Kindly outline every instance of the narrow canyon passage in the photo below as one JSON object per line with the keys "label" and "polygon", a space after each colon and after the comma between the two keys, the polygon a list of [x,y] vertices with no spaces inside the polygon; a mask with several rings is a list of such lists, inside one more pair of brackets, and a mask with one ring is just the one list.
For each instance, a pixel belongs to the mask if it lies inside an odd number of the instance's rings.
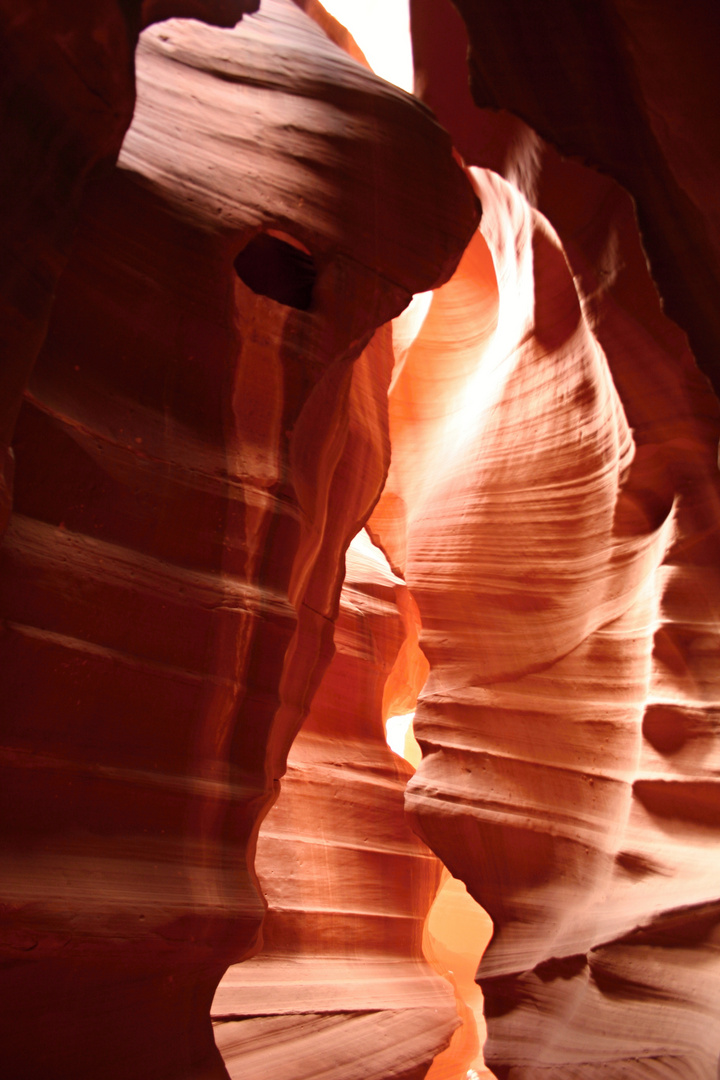
{"label": "narrow canyon passage", "polygon": [[[135,57],[138,99],[117,166],[103,169],[88,186],[48,323],[32,330],[43,341],[13,434],[13,508],[1,551],[3,712],[1,881],[2,987],[0,1074],[14,1077],[207,1078],[227,1075],[213,1038],[209,1006],[223,971],[255,950],[265,911],[253,865],[257,830],[275,796],[287,755],[330,658],[346,548],[376,501],[389,463],[386,394],[393,358],[387,323],[410,299],[450,277],[480,212],[446,135],[425,110],[354,61],[290,0],[267,0],[261,11],[229,30],[182,18],[146,29]],[[313,259],[300,293],[268,289],[263,234]]]}
{"label": "narrow canyon passage", "polygon": [[[716,1080],[720,1061],[720,202],[720,26],[713,5],[626,0],[552,8],[500,0],[337,3],[338,23],[314,0],[105,0],[88,6],[0,0],[0,642],[0,1076],[9,1080],[486,1080]],[[358,10],[378,16],[380,28],[350,37]]]}
{"label": "narrow canyon passage", "polygon": [[417,611],[402,580],[392,573],[382,553],[361,532],[350,546],[335,638],[336,652],[291,750],[278,799],[260,828],[255,866],[269,908],[264,921],[262,950],[256,957],[230,968],[218,987],[212,1009],[216,1039],[232,1078],[260,1071],[271,1080],[313,1080],[320,1060],[326,1062],[324,1074],[337,1080],[380,1080],[389,1075],[465,1080],[470,1068],[485,1077],[478,1028],[482,1023],[481,994],[472,979],[491,930],[489,920],[409,829],[404,813],[404,789],[413,770],[387,748],[382,720],[414,706],[428,670],[417,643]]}

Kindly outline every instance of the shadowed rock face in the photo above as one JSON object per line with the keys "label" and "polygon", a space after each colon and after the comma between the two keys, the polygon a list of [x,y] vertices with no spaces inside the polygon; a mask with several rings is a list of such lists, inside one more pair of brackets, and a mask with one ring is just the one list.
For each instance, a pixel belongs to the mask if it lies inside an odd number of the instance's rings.
{"label": "shadowed rock face", "polygon": [[[644,245],[668,316],[684,328],[701,367],[719,389],[718,347],[720,343],[720,208],[717,195],[720,176],[720,133],[715,120],[720,89],[720,23],[714,3],[699,0],[686,9],[670,0],[615,0],[579,7],[570,0],[530,8],[522,2],[457,0],[456,7],[468,27],[470,85],[475,104],[484,110],[506,109],[557,149],[616,179],[633,196]],[[431,73],[466,70],[460,55],[447,47],[457,15],[446,0],[413,0],[416,55],[427,76],[428,100],[433,106],[449,96]],[[459,150],[477,165],[492,166],[469,152],[468,140],[477,147],[482,124],[462,124],[455,136]],[[446,109],[437,112],[450,131],[454,126]]]}
{"label": "shadowed rock face", "polygon": [[60,5],[48,0],[2,0],[0,14],[3,66],[0,98],[2,102],[0,184],[0,322],[3,328],[0,346],[0,530],[4,530],[11,507],[13,464],[10,442],[26,382],[43,341],[57,283],[64,267],[87,179],[115,162],[132,115],[135,100],[134,53],[141,26],[173,16],[185,15],[226,26],[235,25],[246,12],[257,10],[258,0],[92,0]]}
{"label": "shadowed rock face", "polygon": [[[58,284],[50,326],[15,429],[15,502],[2,550],[3,779],[2,916],[3,999],[0,1073],[14,1077],[165,1077],[226,1075],[213,1044],[208,1008],[221,971],[252,949],[264,910],[251,869],[257,828],[275,793],[285,758],[330,655],[345,549],[379,495],[388,462],[385,395],[392,364],[388,329],[372,335],[417,292],[449,276],[477,219],[476,199],[451,155],[449,140],[425,110],[348,58],[293,3],[271,0],[233,31],[177,20],[144,32],[137,58],[138,105],[117,167],[88,188],[70,260]],[[236,271],[236,257],[264,234],[311,257],[315,275],[308,304],[290,305],[249,287]]]}

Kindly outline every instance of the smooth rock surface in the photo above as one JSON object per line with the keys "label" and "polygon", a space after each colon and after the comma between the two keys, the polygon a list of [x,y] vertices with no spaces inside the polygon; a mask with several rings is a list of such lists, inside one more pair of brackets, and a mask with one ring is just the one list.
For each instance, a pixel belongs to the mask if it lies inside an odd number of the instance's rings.
{"label": "smooth rock surface", "polygon": [[[662,564],[646,581],[651,597],[637,628],[646,641],[633,661],[624,647],[623,665],[637,670],[635,734],[623,756],[633,797],[609,838],[617,853],[597,910],[597,945],[570,957],[555,945],[532,973],[491,977],[503,945],[498,942],[479,972],[489,1005],[490,1055],[498,1075],[515,1077],[694,1076],[715,1080],[719,1053],[717,972],[717,735],[718,685],[704,657],[717,654],[718,566],[717,401],[695,369],[683,335],[663,315],[647,260],[667,311],[688,333],[702,367],[717,387],[717,190],[710,179],[717,169],[717,130],[708,131],[717,76],[718,22],[712,5],[698,4],[682,12],[667,5],[613,3],[585,13],[524,11],[519,22],[508,5],[484,7],[482,20],[472,4],[458,3],[470,31],[473,101],[463,75],[468,36],[455,9],[443,0],[414,0],[413,28],[417,83],[469,164],[488,166],[506,178],[555,228],[575,283],[583,315],[604,353],[635,444],[633,464],[617,495],[614,543],[635,543],[674,520]],[[570,860],[563,873],[566,895],[588,888],[587,861]],[[529,739],[553,739],[553,715],[542,720],[526,707]],[[571,673],[556,667],[532,686],[535,701]],[[571,761],[577,722],[558,726],[554,730]],[[613,940],[607,917],[636,921],[626,935]],[[495,757],[519,752],[498,728]],[[602,680],[619,700],[621,689],[614,664]],[[561,157],[537,132],[562,151],[577,154],[600,171]],[[589,672],[599,653],[596,647],[580,661]],[[595,753],[605,755],[604,732]],[[607,689],[602,692],[604,726]]]}
{"label": "smooth rock surface", "polygon": [[[145,31],[137,56],[138,104],[117,168],[88,190],[71,258],[59,282],[49,330],[15,430],[15,505],[2,549],[2,681],[5,699],[2,758],[1,940],[3,969],[0,1072],[11,1077],[225,1077],[212,1037],[209,1004],[222,971],[252,949],[264,912],[251,865],[259,822],[274,798],[287,753],[330,656],[345,550],[379,495],[388,462],[385,395],[392,362],[388,330],[375,331],[417,292],[450,276],[477,218],[475,198],[451,154],[449,140],[424,109],[346,56],[290,0],[271,0],[233,31],[175,20]],[[253,282],[269,265],[250,242],[271,231],[279,264],[262,296],[240,279],[233,264],[249,248]],[[273,299],[279,276],[296,289],[298,275],[312,293],[308,310]]]}
{"label": "smooth rock surface", "polygon": [[[450,132],[468,163],[495,168],[492,162],[467,152],[482,130],[475,121],[455,131],[454,112],[463,113],[462,98],[457,96],[459,73],[469,71],[473,100],[488,117],[497,109],[512,113],[557,150],[616,180],[633,197],[644,246],[668,316],[685,329],[698,362],[720,393],[718,353],[720,346],[720,126],[715,122],[720,91],[720,20],[713,0],[695,0],[685,7],[670,0],[615,0],[579,7],[571,0],[530,7],[520,0],[492,0],[488,3],[458,0],[456,6],[468,27],[469,57],[455,51],[457,10],[446,0],[412,0],[414,52],[421,71],[422,92]],[[504,149],[514,157],[518,140],[514,138]]]}
{"label": "smooth rock surface", "polygon": [[66,262],[87,181],[114,164],[132,117],[135,98],[134,53],[141,27],[164,18],[183,15],[233,27],[246,12],[257,10],[258,0],[94,0],[62,5],[46,0],[4,0],[0,5],[0,44],[2,51],[0,142],[0,348],[0,535],[6,526],[11,507],[14,461],[10,445],[26,382],[45,337],[55,289]]}
{"label": "smooth rock surface", "polygon": [[[463,27],[445,0],[413,2],[418,86],[473,171],[484,220],[444,133],[421,104],[377,79],[315,0],[267,0],[235,30],[175,20],[148,29],[138,51],[136,117],[114,166],[134,105],[134,52],[141,27],[180,14],[231,27],[255,0],[157,0],[64,4],[1,0],[0,214],[0,530],[9,523],[0,553],[0,667],[3,691],[0,796],[0,1074],[16,1080],[225,1080],[232,1075],[419,1080],[454,1024],[450,998],[420,957],[419,935],[437,865],[402,823],[399,798],[408,773],[378,741],[377,716],[409,711],[426,670],[414,644],[413,604],[418,601],[431,673],[415,721],[425,758],[406,795],[415,828],[493,916],[496,934],[480,969],[490,1035],[485,1054],[499,1080],[716,1080],[720,1051],[719,723],[720,507],[717,461],[720,409],[688,348],[719,387],[718,22],[714,4],[642,0],[550,6],[457,0],[470,31],[473,100],[466,90]],[[406,586],[353,571],[328,681],[346,546],[375,506],[389,467],[371,527]],[[286,787],[259,833],[316,690],[315,710],[294,750]],[[258,875],[270,901],[264,952],[249,962],[265,912]]]}
{"label": "smooth rock surface", "polygon": [[314,1080],[325,1062],[333,1080],[384,1080],[389,1076],[422,1076],[459,1021],[450,984],[436,975],[423,958],[423,926],[439,882],[441,865],[409,828],[404,815],[403,794],[412,769],[386,746],[383,728],[383,702],[390,673],[400,675],[404,666],[403,648],[416,627],[400,611],[406,604],[407,586],[390,572],[383,556],[361,533],[350,547],[335,636],[336,653],[318,689],[309,714],[291,750],[279,797],[260,828],[255,865],[268,910],[263,927],[263,948],[257,956],[230,968],[219,985],[212,1007],[216,1039],[233,1078],[247,1076],[249,1070],[273,1080]]}
{"label": "smooth rock surface", "polygon": [[[677,328],[664,318],[650,282],[627,199],[611,182],[570,165],[566,188],[553,190],[561,222],[572,236],[572,269],[556,232],[515,187],[489,171],[472,170],[483,207],[482,225],[453,280],[399,319],[395,334],[397,360],[390,399],[393,458],[388,483],[370,524],[418,602],[424,628],[421,643],[432,668],[414,722],[424,761],[408,787],[407,804],[419,832],[492,917],[496,933],[479,969],[489,1027],[485,1058],[499,1077],[591,1078],[609,1069],[624,1077],[714,1076],[720,1049],[718,1011],[717,726],[717,628],[718,481],[716,455],[720,410]],[[617,238],[614,250],[598,243],[604,230]]]}

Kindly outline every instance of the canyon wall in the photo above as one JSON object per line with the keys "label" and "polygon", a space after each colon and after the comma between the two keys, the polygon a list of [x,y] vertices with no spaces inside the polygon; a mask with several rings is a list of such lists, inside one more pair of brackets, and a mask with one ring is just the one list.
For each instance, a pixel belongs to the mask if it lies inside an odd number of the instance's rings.
{"label": "canyon wall", "polygon": [[[499,109],[522,121],[555,149],[616,180],[632,196],[645,250],[667,314],[685,330],[700,366],[720,388],[717,359],[720,336],[720,210],[717,193],[720,176],[720,131],[715,119],[720,92],[720,22],[713,0],[694,0],[685,7],[670,0],[607,0],[579,7],[571,0],[529,7],[520,0],[456,0],[411,0],[416,70],[424,86],[423,93],[451,134],[468,163],[497,168],[487,156],[488,142],[507,159],[516,156],[522,137],[498,138],[493,116]],[[468,113],[467,71],[475,109]]]}
{"label": "canyon wall", "polygon": [[276,795],[286,756],[330,656],[346,547],[374,505],[387,469],[386,391],[392,365],[389,329],[376,333],[415,293],[449,277],[479,216],[474,195],[451,154],[450,140],[425,109],[347,57],[290,0],[270,0],[232,31],[177,19],[144,32],[136,60],[139,100],[117,165],[87,184],[71,253],[57,283],[51,319],[16,423],[14,505],[2,548],[3,780],[1,1073],[13,1077],[166,1077],[227,1075],[213,1040],[208,1008],[222,971],[254,948],[264,912],[253,865],[257,827]]}
{"label": "canyon wall", "polygon": [[[478,972],[488,1019],[487,1063],[502,1080],[715,1080],[720,1056],[719,716],[720,527],[718,366],[717,21],[712,5],[611,1],[587,7],[412,0],[418,92],[431,109],[372,75],[350,38],[311,1],[154,0],[67,5],[0,0],[3,42],[0,261],[1,617],[0,1073],[14,1079],[213,1080],[244,1075],[420,1080],[457,1023],[452,993],[422,959],[422,927],[443,862],[492,916],[495,934]],[[416,603],[429,670],[414,723],[424,758],[415,776],[382,744],[382,719],[411,708],[424,670],[406,671]],[[352,553],[342,594],[346,549],[366,520],[391,569],[366,547]]]}
{"label": "canyon wall", "polygon": [[269,908],[263,925],[263,947],[258,956],[230,968],[219,987],[212,1008],[216,1039],[233,1078],[261,1074],[271,1080],[315,1080],[322,1063],[327,1080],[413,1080],[424,1076],[436,1053],[446,1044],[459,1021],[450,984],[432,971],[422,955],[424,922],[439,883],[441,864],[413,833],[404,817],[403,795],[413,769],[386,746],[382,708],[396,709],[404,691],[413,692],[408,646],[416,630],[404,583],[390,572],[380,552],[361,534],[350,547],[335,636],[336,652],[290,753],[280,795],[260,829],[255,866]]}
{"label": "canyon wall", "polygon": [[[470,27],[472,87],[477,104],[502,105],[530,118],[544,135],[626,181],[638,204],[611,177],[560,155],[517,116],[475,107],[456,75],[462,59],[462,28],[435,5],[415,5],[415,42],[421,88],[469,162],[496,170],[472,169],[483,210],[481,229],[453,282],[397,322],[398,373],[390,394],[393,466],[371,525],[418,601],[431,673],[415,718],[424,760],[407,793],[417,830],[492,916],[496,933],[477,974],[485,995],[489,1037],[485,1056],[498,1077],[715,1077],[720,1053],[718,833],[718,467],[719,404],[688,347],[687,328],[708,373],[715,377],[712,319],[697,322],[707,279],[703,252],[715,237],[716,199],[704,183],[690,191],[706,222],[702,239],[688,226],[673,288],[665,288],[662,253],[637,231],[650,217],[662,233],[664,212],[683,219],[675,185],[666,183],[664,210],[635,177],[630,154],[620,170],[603,150],[608,139],[630,139],[635,121],[678,136],[674,115],[659,108],[659,80],[638,99],[624,129],[587,63],[551,67],[557,56],[536,26],[540,12],[514,21],[491,8],[481,26],[476,7],[459,4]],[[702,62],[673,106],[684,113],[683,139],[697,139],[697,157],[713,154],[713,140],[704,141]],[[577,34],[577,56],[606,64],[620,48],[589,34],[586,16],[560,25],[558,49],[566,59]],[[680,58],[699,32],[697,18],[674,45],[671,19],[662,30],[666,56]],[[698,284],[697,302],[678,328],[664,312],[655,282],[677,318],[681,291]],[[648,58],[660,41],[637,34],[627,62],[649,78]],[[676,143],[665,165],[674,174],[696,167],[695,159],[679,162]],[[506,61],[520,50],[517,84]],[[580,143],[547,118],[565,119]],[[701,118],[693,132],[692,94]]]}
{"label": "canyon wall", "polygon": [[141,27],[172,16],[187,16],[224,26],[234,26],[246,12],[256,11],[260,0],[86,0],[70,5],[40,0],[4,0],[0,5],[0,38],[2,42],[3,70],[0,95],[3,105],[0,135],[3,150],[0,168],[0,323],[3,327],[0,348],[0,530],[4,529],[11,509],[14,460],[10,442],[25,386],[46,333],[55,289],[66,262],[87,181],[114,164],[132,117],[135,98],[134,53]]}

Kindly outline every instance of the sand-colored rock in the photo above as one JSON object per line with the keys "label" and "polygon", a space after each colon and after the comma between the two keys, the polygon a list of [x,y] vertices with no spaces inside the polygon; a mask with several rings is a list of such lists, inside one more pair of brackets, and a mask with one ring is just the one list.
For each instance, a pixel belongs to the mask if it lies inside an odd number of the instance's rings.
{"label": "sand-colored rock", "polygon": [[427,1080],[492,1080],[492,1075],[485,1065],[483,1051],[486,1035],[483,994],[475,981],[479,961],[492,935],[492,922],[487,914],[469,894],[463,882],[453,877],[445,870],[442,883],[431,908],[425,928],[424,951],[435,968],[444,972],[455,990],[458,1012],[463,1022],[455,1031],[447,1048],[436,1056],[427,1075]]}

